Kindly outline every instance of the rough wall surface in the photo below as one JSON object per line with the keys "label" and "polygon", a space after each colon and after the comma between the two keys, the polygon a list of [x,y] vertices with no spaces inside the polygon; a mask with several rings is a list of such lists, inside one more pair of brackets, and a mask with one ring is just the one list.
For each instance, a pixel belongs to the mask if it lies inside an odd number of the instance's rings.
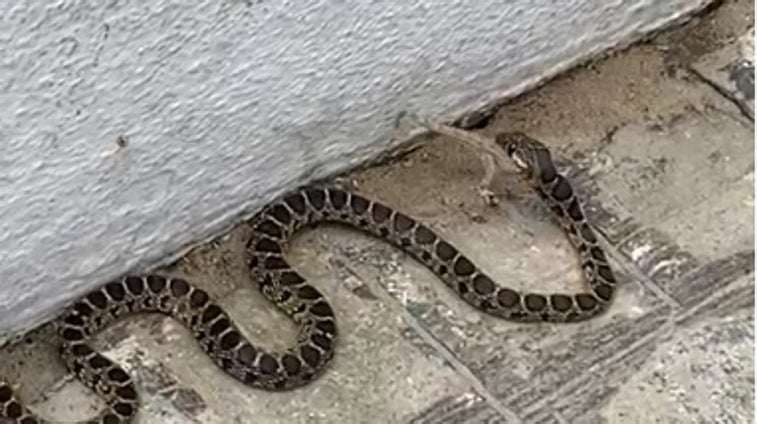
{"label": "rough wall surface", "polygon": [[11,0],[1,6],[0,40],[0,342],[54,315],[65,302],[110,278],[177,254],[183,246],[213,234],[293,186],[352,166],[390,148],[394,118],[400,110],[412,110],[429,116],[452,115],[518,92],[597,51],[623,43],[703,5],[705,0],[564,1],[558,6],[552,0],[429,2],[296,2],[240,0],[57,2]]}

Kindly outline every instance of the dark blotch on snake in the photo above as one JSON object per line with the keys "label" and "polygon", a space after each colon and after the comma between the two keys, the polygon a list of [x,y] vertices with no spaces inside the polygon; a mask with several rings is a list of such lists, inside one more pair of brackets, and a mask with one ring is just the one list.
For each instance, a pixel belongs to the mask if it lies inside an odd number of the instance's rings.
{"label": "dark blotch on snake", "polygon": [[435,249],[437,254],[439,258],[446,261],[452,259],[457,253],[456,249],[446,242],[440,239],[437,244]]}
{"label": "dark blotch on snake", "polygon": [[190,296],[189,303],[191,308],[198,308],[206,304],[209,300],[209,296],[204,290],[200,289],[195,289]]}
{"label": "dark blotch on snake", "polygon": [[473,288],[475,292],[481,295],[488,295],[494,291],[495,287],[494,283],[491,279],[484,275],[478,274],[473,280]]}
{"label": "dark blotch on snake", "polygon": [[251,365],[254,361],[256,357],[257,353],[254,347],[248,343],[244,343],[237,351],[237,357],[238,361],[246,365]]}
{"label": "dark blotch on snake", "polygon": [[113,408],[117,413],[123,416],[127,416],[127,417],[131,416],[134,412],[133,406],[129,404],[124,402],[119,402],[114,405]]}
{"label": "dark blotch on snake", "polygon": [[203,311],[201,321],[202,319],[202,323],[207,323],[211,321],[223,312],[220,307],[214,304],[211,304]]}
{"label": "dark blotch on snake", "polygon": [[320,352],[316,349],[308,345],[304,345],[300,347],[300,354],[304,361],[311,367],[316,367],[320,361],[321,357]]}
{"label": "dark blotch on snake", "polygon": [[556,170],[553,164],[549,150],[545,149],[540,149],[536,151],[536,159],[541,173],[539,177],[542,183],[547,184],[553,181],[558,175]]}
{"label": "dark blotch on snake", "polygon": [[72,328],[67,328],[62,331],[61,336],[67,341],[79,341],[84,339],[84,334],[80,330]]}
{"label": "dark blotch on snake", "polygon": [[278,238],[282,237],[281,229],[273,220],[267,219],[258,224],[255,228],[255,231],[261,233],[266,234],[273,237]]}
{"label": "dark blotch on snake", "polygon": [[184,296],[189,292],[190,288],[189,284],[184,280],[179,278],[175,278],[170,281],[170,290],[172,295],[176,297]]}
{"label": "dark blotch on snake", "polygon": [[331,205],[337,210],[341,210],[345,205],[347,201],[347,195],[344,191],[336,189],[329,189],[328,192]]}
{"label": "dark blotch on snake", "polygon": [[360,215],[367,211],[370,205],[369,201],[363,197],[355,194],[352,194],[350,198],[350,205],[354,213]]}
{"label": "dark blotch on snake", "polygon": [[151,275],[147,277],[147,282],[148,286],[153,293],[160,293],[166,286],[166,280],[163,276]]}
{"label": "dark blotch on snake", "polygon": [[274,357],[269,354],[264,354],[260,357],[259,366],[261,372],[265,374],[270,375],[274,374],[278,368],[278,363]]}
{"label": "dark blotch on snake", "polygon": [[80,344],[76,344],[71,347],[70,349],[73,354],[77,357],[81,357],[86,356],[94,352],[93,351],[87,344],[81,343]]}
{"label": "dark blotch on snake", "polygon": [[566,179],[558,174],[557,181],[552,189],[551,193],[553,198],[558,201],[563,201],[568,199],[573,195],[573,191],[570,185]]}
{"label": "dark blotch on snake", "polygon": [[13,392],[11,388],[6,384],[2,383],[0,383],[0,402],[6,402],[12,398],[13,396]]}
{"label": "dark blotch on snake", "polygon": [[248,384],[251,384],[257,381],[258,379],[257,375],[253,372],[246,372],[245,376],[244,377],[244,382]]}
{"label": "dark blotch on snake", "polygon": [[126,277],[126,286],[129,291],[130,292],[135,295],[140,295],[144,290],[144,282],[142,278],[136,277]]}
{"label": "dark blotch on snake", "polygon": [[573,219],[577,221],[579,221],[583,219],[583,214],[582,212],[579,204],[577,198],[574,198],[571,202],[567,210],[569,216]]}
{"label": "dark blotch on snake", "polygon": [[602,249],[596,246],[592,246],[590,251],[593,258],[599,261],[606,262],[606,257]]}
{"label": "dark blotch on snake", "polygon": [[297,214],[302,214],[306,211],[305,202],[300,193],[294,193],[284,198],[284,202]]}
{"label": "dark blotch on snake", "polygon": [[142,307],[147,310],[152,310],[155,308],[155,304],[154,299],[153,297],[146,297],[142,299]]}
{"label": "dark blotch on snake", "polygon": [[599,265],[597,269],[597,274],[601,277],[606,281],[610,283],[615,283],[616,281],[613,274],[611,270],[608,266],[603,265]]}
{"label": "dark blotch on snake", "polygon": [[5,409],[5,413],[8,417],[12,418],[16,418],[20,417],[23,412],[23,408],[22,407],[19,403],[15,401],[12,401],[6,405]]}
{"label": "dark blotch on snake", "polygon": [[310,308],[310,312],[318,316],[325,317],[329,316],[333,316],[333,312],[330,306],[324,301],[320,301],[313,304]]}
{"label": "dark blotch on snake", "polygon": [[320,298],[321,296],[316,289],[309,285],[305,285],[297,290],[297,296],[303,299],[312,300]]}
{"label": "dark blotch on snake", "polygon": [[231,331],[226,333],[221,337],[220,344],[221,349],[228,350],[233,348],[238,345],[241,340],[241,337],[239,333],[235,331]]}
{"label": "dark blotch on snake", "polygon": [[525,307],[530,311],[537,312],[542,310],[547,304],[546,298],[544,296],[537,294],[527,294],[524,298]]}
{"label": "dark blotch on snake", "polygon": [[551,209],[553,213],[559,217],[564,217],[565,214],[564,213],[561,207],[557,205],[554,205],[549,208]]}
{"label": "dark blotch on snake", "polygon": [[414,224],[413,220],[407,216],[399,212],[395,212],[393,222],[393,226],[396,231],[403,232],[410,230]]}
{"label": "dark blotch on snake", "polygon": [[593,230],[591,228],[587,223],[583,223],[580,228],[580,230],[582,237],[588,241],[588,242],[593,243],[597,241],[596,237]]}
{"label": "dark blotch on snake", "polygon": [[333,334],[336,332],[336,328],[335,324],[331,321],[318,321],[315,327],[322,331],[329,334]]}
{"label": "dark blotch on snake", "polygon": [[276,220],[285,225],[289,224],[291,221],[291,214],[285,206],[281,204],[277,204],[270,209],[270,215],[274,217]]}
{"label": "dark blotch on snake", "polygon": [[108,294],[113,300],[118,301],[122,300],[125,296],[126,292],[122,284],[118,282],[109,282],[105,287],[105,289]]}
{"label": "dark blotch on snake", "polygon": [[108,377],[113,381],[121,383],[125,382],[129,380],[129,376],[126,373],[126,372],[119,368],[111,368],[107,373]]}
{"label": "dark blotch on snake", "polygon": [[448,269],[446,265],[440,265],[437,270],[438,273],[443,276],[447,274],[449,270]]}
{"label": "dark blotch on snake", "polygon": [[386,221],[391,214],[391,210],[383,205],[379,203],[373,202],[371,209],[372,217],[376,223],[380,223]]}
{"label": "dark blotch on snake", "polygon": [[592,310],[597,304],[597,300],[593,296],[586,294],[579,294],[575,296],[576,302],[581,310],[587,311]]}
{"label": "dark blotch on snake", "polygon": [[103,424],[120,424],[121,422],[120,418],[116,415],[112,413],[107,413],[107,414],[103,416]]}
{"label": "dark blotch on snake", "polygon": [[273,280],[271,274],[265,274],[259,281],[259,289],[261,290],[267,287],[269,287],[273,285]]}
{"label": "dark blotch on snake", "polygon": [[168,294],[163,294],[158,300],[158,306],[159,310],[168,312],[170,309],[169,303],[172,299],[171,296],[167,295]]}
{"label": "dark blotch on snake", "polygon": [[116,395],[117,395],[122,398],[130,400],[136,400],[137,398],[137,394],[133,387],[129,385],[129,386],[120,387],[116,388]]}
{"label": "dark blotch on snake", "polygon": [[283,285],[298,285],[304,282],[304,279],[295,272],[291,271],[280,274],[280,280]]}
{"label": "dark blotch on snake", "polygon": [[87,297],[88,302],[97,308],[102,309],[107,308],[107,298],[102,292],[98,290],[89,294]]}
{"label": "dark blotch on snake", "polygon": [[461,256],[457,258],[454,264],[454,271],[458,276],[465,277],[471,275],[475,270],[474,266],[466,257]]}
{"label": "dark blotch on snake", "polygon": [[278,269],[289,268],[289,265],[281,257],[275,256],[266,257],[263,263],[263,266],[268,269]]}
{"label": "dark blotch on snake", "polygon": [[77,302],[73,307],[74,310],[80,315],[84,317],[91,315],[93,311],[91,307],[85,303],[83,302]]}
{"label": "dark blotch on snake", "polygon": [[81,316],[72,314],[68,314],[64,319],[63,321],[69,325],[78,326],[78,327],[83,326],[85,322]]}
{"label": "dark blotch on snake", "polygon": [[426,227],[419,224],[415,230],[415,241],[419,244],[430,244],[432,243],[437,239],[433,232]]}
{"label": "dark blotch on snake", "polygon": [[287,374],[292,375],[296,375],[300,370],[302,365],[300,361],[296,356],[289,354],[285,354],[282,358],[282,365]]}
{"label": "dark blotch on snake", "polygon": [[221,318],[213,324],[209,330],[209,334],[212,336],[216,336],[220,334],[230,327],[230,322],[225,318]]}
{"label": "dark blotch on snake", "polygon": [[553,309],[559,312],[563,312],[569,310],[572,305],[572,301],[570,297],[565,295],[559,294],[554,294],[550,296],[550,299]]}
{"label": "dark blotch on snake", "polygon": [[322,335],[318,334],[313,334],[311,337],[311,341],[317,346],[325,350],[327,350],[331,348],[331,340],[328,338]]}
{"label": "dark blotch on snake", "polygon": [[518,305],[520,302],[520,295],[516,292],[510,289],[505,288],[501,288],[497,293],[497,299],[500,304],[505,307],[512,307]]}
{"label": "dark blotch on snake", "polygon": [[110,361],[108,361],[105,357],[101,355],[96,353],[95,355],[91,357],[88,361],[91,367],[98,369],[100,368],[104,368],[110,365]]}
{"label": "dark blotch on snake", "polygon": [[254,249],[258,251],[270,252],[277,253],[281,253],[281,248],[279,244],[275,241],[271,239],[267,238],[262,238],[255,244]]}
{"label": "dark blotch on snake", "polygon": [[305,193],[309,203],[317,210],[323,209],[325,202],[325,194],[322,189],[314,188],[310,188],[305,191]]}
{"label": "dark blotch on snake", "polygon": [[593,289],[596,295],[601,299],[606,302],[611,300],[614,290],[611,286],[601,283],[596,285]]}

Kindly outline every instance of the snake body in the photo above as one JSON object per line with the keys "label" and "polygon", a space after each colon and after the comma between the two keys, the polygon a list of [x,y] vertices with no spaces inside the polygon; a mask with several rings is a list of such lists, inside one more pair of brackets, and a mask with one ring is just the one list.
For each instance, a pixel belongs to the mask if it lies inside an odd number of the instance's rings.
{"label": "snake body", "polygon": [[[93,349],[88,343],[89,338],[114,321],[135,313],[154,312],[169,315],[189,328],[201,347],[221,369],[244,384],[267,390],[287,390],[306,384],[322,372],[333,357],[337,336],[334,312],[324,296],[295,271],[284,259],[288,240],[300,229],[323,221],[345,224],[392,243],[425,265],[471,306],[491,315],[519,322],[573,322],[593,317],[607,308],[615,293],[615,280],[605,255],[570,184],[556,171],[547,147],[521,133],[498,134],[496,141],[528,176],[537,193],[545,200],[578,252],[589,290],[575,294],[562,293],[544,294],[519,292],[497,284],[454,247],[426,226],[400,212],[355,193],[334,187],[310,186],[293,191],[268,205],[249,222],[253,232],[246,246],[249,268],[262,294],[300,326],[296,343],[285,351],[271,352],[254,345],[245,338],[229,316],[204,291],[179,278],[168,278],[158,275],[127,276],[106,284],[75,301],[56,322],[61,355],[70,372],[105,400],[107,407],[87,423],[116,424],[133,422],[139,402],[135,385],[124,369]],[[47,422],[24,407],[7,382],[0,380],[0,418],[15,423],[27,424]]]}

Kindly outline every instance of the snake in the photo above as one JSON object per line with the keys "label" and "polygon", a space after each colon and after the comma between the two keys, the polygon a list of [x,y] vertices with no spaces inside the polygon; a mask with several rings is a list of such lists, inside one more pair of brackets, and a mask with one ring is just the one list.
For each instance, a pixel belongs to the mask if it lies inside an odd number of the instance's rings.
{"label": "snake", "polygon": [[[120,424],[133,422],[139,410],[139,397],[134,381],[123,368],[92,348],[88,341],[106,326],[124,317],[140,313],[160,313],[170,316],[188,328],[204,352],[226,373],[246,386],[273,391],[282,391],[302,386],[321,375],[333,358],[338,336],[334,310],[321,292],[310,284],[283,259],[291,237],[302,228],[325,222],[343,224],[360,230],[396,246],[427,267],[452,290],[473,308],[496,317],[517,322],[577,322],[596,316],[606,310],[614,297],[616,281],[607,258],[575,192],[566,178],[558,173],[546,146],[520,131],[496,134],[495,142],[512,160],[531,186],[545,202],[578,254],[588,290],[578,293],[550,293],[520,292],[496,283],[455,247],[425,225],[399,211],[357,193],[329,185],[311,184],[289,192],[263,207],[248,223],[252,231],[244,249],[249,270],[262,295],[299,326],[295,342],[285,350],[269,351],[248,341],[232,319],[208,293],[181,278],[152,274],[128,275],[107,283],[73,301],[55,321],[61,357],[69,372],[105,401],[106,407],[86,423]],[[0,421],[23,424],[48,423],[23,404],[8,381],[0,379]]]}

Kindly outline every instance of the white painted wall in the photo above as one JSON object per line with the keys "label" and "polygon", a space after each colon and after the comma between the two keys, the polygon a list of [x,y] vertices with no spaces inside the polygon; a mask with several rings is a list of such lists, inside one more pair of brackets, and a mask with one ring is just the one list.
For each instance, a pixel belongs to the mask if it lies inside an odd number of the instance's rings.
{"label": "white painted wall", "polygon": [[[105,280],[176,254],[189,243],[203,239],[264,204],[287,188],[355,165],[389,148],[394,119],[399,110],[411,110],[429,116],[451,116],[517,92],[599,50],[626,42],[704,4],[707,0],[547,0],[377,1],[181,0],[129,1],[7,0],[0,5],[0,281],[0,341],[53,316],[63,304]],[[125,148],[117,146],[119,136],[129,140]]]}

